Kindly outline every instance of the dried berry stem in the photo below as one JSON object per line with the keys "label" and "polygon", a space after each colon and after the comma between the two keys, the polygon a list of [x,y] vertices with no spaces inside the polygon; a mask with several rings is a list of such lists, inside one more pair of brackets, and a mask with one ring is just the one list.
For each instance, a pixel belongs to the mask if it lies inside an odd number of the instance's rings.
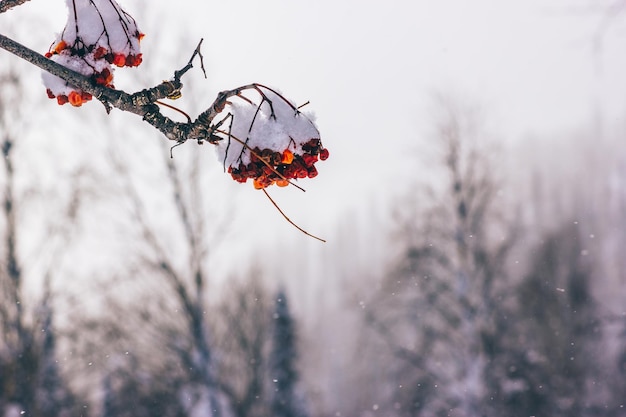
{"label": "dried berry stem", "polygon": [[309,233],[300,227],[291,220],[280,208],[277,204],[270,196],[268,192],[264,189],[262,189],[262,190],[266,196],[274,206],[279,212],[286,220],[287,221],[297,229],[306,235],[322,242],[326,243],[326,240],[323,239]]}
{"label": "dried berry stem", "polygon": [[176,107],[161,101],[158,100],[154,102],[158,105],[169,108],[183,115],[187,118],[188,123],[192,123],[191,117],[185,112],[182,110]]}

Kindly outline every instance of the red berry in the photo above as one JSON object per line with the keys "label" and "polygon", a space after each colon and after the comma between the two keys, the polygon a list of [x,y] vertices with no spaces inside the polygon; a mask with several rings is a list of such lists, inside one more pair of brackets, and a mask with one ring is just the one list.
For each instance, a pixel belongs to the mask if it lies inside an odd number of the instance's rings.
{"label": "red berry", "polygon": [[68,96],[68,100],[71,105],[75,107],[79,107],[81,106],[83,101],[80,93],[72,90]]}
{"label": "red berry", "polygon": [[308,175],[308,170],[304,168],[300,168],[296,173],[296,177],[299,178],[306,178]]}
{"label": "red berry", "polygon": [[140,54],[136,55],[129,55],[126,59],[126,66],[133,67],[139,66],[141,64],[142,60],[142,56],[143,55]]}
{"label": "red berry", "polygon": [[302,159],[307,167],[309,167],[313,165],[317,160],[318,159],[316,155],[313,155],[306,153],[302,155]]}
{"label": "red berry", "polygon": [[97,48],[96,49],[94,52],[94,58],[96,59],[100,59],[106,56],[107,54],[107,49],[101,46]]}
{"label": "red berry", "polygon": [[112,63],[117,66],[120,67],[121,67],[125,66],[126,62],[126,57],[122,54],[116,54],[113,59]]}
{"label": "red berry", "polygon": [[329,153],[328,149],[324,148],[320,150],[319,158],[323,161],[329,158]]}
{"label": "red berry", "polygon": [[95,73],[93,76],[95,82],[100,85],[107,86],[111,83],[113,77],[108,68],[104,68],[101,73]]}

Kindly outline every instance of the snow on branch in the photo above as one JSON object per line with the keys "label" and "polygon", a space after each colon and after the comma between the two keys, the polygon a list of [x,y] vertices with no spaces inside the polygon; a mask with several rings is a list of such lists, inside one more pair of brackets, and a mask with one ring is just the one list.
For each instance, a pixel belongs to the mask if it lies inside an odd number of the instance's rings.
{"label": "snow on branch", "polygon": [[[320,134],[311,117],[273,88],[255,83],[220,92],[211,105],[194,120],[182,111],[160,100],[180,98],[183,86],[181,79],[193,66],[194,59],[198,58],[204,72],[199,42],[187,64],[175,72],[172,78],[154,87],[131,94],[115,89],[113,82],[115,69],[140,66],[143,58],[140,48],[140,41],[144,36],[133,17],[122,9],[115,0],[66,0],[69,12],[66,25],[44,56],[5,36],[0,33],[0,47],[44,70],[43,80],[48,96],[61,105],[68,104],[77,108],[95,98],[103,104],[108,113],[113,108],[137,114],[178,145],[194,139],[199,145],[206,142],[215,145],[220,162],[235,181],[243,183],[250,179],[256,189],[263,189],[274,184],[279,186],[294,185],[295,180],[315,177],[318,173],[315,163],[328,158],[330,152],[322,145]],[[173,108],[188,117],[186,123],[176,122],[160,113],[160,106]],[[0,0],[0,13],[25,2],[29,0]]]}
{"label": "snow on branch", "polygon": [[[77,107],[95,98],[103,104],[108,112],[113,108],[135,113],[159,130],[169,139],[179,143],[194,140],[201,144],[207,142],[216,145],[219,160],[234,180],[244,183],[250,178],[258,189],[274,184],[285,186],[295,179],[312,178],[317,175],[315,163],[328,157],[328,150],[322,146],[319,132],[311,119],[301,112],[299,108],[274,89],[255,83],[220,92],[211,106],[193,121],[187,114],[188,123],[174,122],[160,112],[159,106],[172,107],[159,100],[180,97],[183,85],[181,78],[191,68],[196,57],[202,61],[199,43],[186,66],[174,72],[174,77],[154,87],[131,94],[115,89],[113,83],[114,67],[135,67],[141,64],[140,40],[144,35],[140,31],[134,18],[127,13],[113,0],[66,0],[69,11],[67,24],[44,56],[5,36],[0,34],[0,47],[45,70],[43,78],[48,96],[62,105],[67,103]],[[2,11],[17,4],[19,0],[3,0]]]}
{"label": "snow on branch", "polygon": [[30,0],[2,0],[4,1],[0,1],[0,13],[2,13],[10,9],[20,5]]}
{"label": "snow on branch", "polygon": [[[144,36],[138,29],[135,20],[113,0],[96,2],[81,0],[66,0],[69,11],[68,21],[64,29],[46,54],[46,57],[91,78],[94,83],[108,87],[113,87],[114,70],[113,65],[120,67],[133,67],[141,65],[142,59],[139,43]],[[43,79],[49,97],[57,99],[58,104],[62,105],[69,102],[72,106],[79,106],[93,97],[88,92],[77,89],[61,78],[44,72]]]}

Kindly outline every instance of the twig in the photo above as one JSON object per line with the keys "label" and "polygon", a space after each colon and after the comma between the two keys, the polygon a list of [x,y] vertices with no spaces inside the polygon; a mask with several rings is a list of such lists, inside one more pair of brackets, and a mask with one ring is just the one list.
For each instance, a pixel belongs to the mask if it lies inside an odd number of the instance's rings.
{"label": "twig", "polygon": [[161,101],[156,100],[155,103],[164,107],[166,107],[175,111],[183,115],[187,118],[188,123],[192,123],[192,121],[190,117],[187,113],[180,109],[176,107]]}
{"label": "twig", "polygon": [[180,78],[190,69],[193,67],[193,61],[197,54],[200,59],[201,68],[203,72],[206,80],[207,76],[206,71],[204,67],[203,58],[201,51],[201,46],[204,38],[202,38],[193,53],[189,61],[186,66],[181,69],[182,70],[175,71],[174,76],[174,80],[180,83]]}
{"label": "twig", "polygon": [[290,219],[286,215],[280,208],[274,200],[273,200],[265,189],[262,189],[262,190],[266,196],[274,206],[285,219],[286,220],[297,229],[306,235],[311,237],[322,242],[326,243],[326,240],[323,239],[309,233],[300,227],[296,224]]}

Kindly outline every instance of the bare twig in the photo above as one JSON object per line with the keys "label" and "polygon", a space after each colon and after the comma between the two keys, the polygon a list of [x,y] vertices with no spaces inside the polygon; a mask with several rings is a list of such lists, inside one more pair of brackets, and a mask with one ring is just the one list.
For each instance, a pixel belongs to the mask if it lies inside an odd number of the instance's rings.
{"label": "bare twig", "polygon": [[206,71],[204,67],[203,58],[201,51],[201,46],[204,38],[202,38],[193,53],[187,65],[180,70],[174,72],[174,79],[179,82],[181,77],[190,69],[193,67],[193,61],[197,55],[200,59],[201,68],[206,79],[207,78]]}
{"label": "bare twig", "polygon": [[273,200],[265,189],[262,189],[262,190],[266,196],[274,206],[285,219],[288,222],[297,229],[306,235],[322,242],[326,243],[326,240],[323,239],[309,233],[293,222],[280,208],[277,203]]}
{"label": "bare twig", "polygon": [[192,121],[190,117],[187,113],[180,109],[174,106],[168,104],[164,102],[156,100],[155,103],[164,107],[166,107],[175,111],[181,114],[187,118],[188,123],[192,123]]}

